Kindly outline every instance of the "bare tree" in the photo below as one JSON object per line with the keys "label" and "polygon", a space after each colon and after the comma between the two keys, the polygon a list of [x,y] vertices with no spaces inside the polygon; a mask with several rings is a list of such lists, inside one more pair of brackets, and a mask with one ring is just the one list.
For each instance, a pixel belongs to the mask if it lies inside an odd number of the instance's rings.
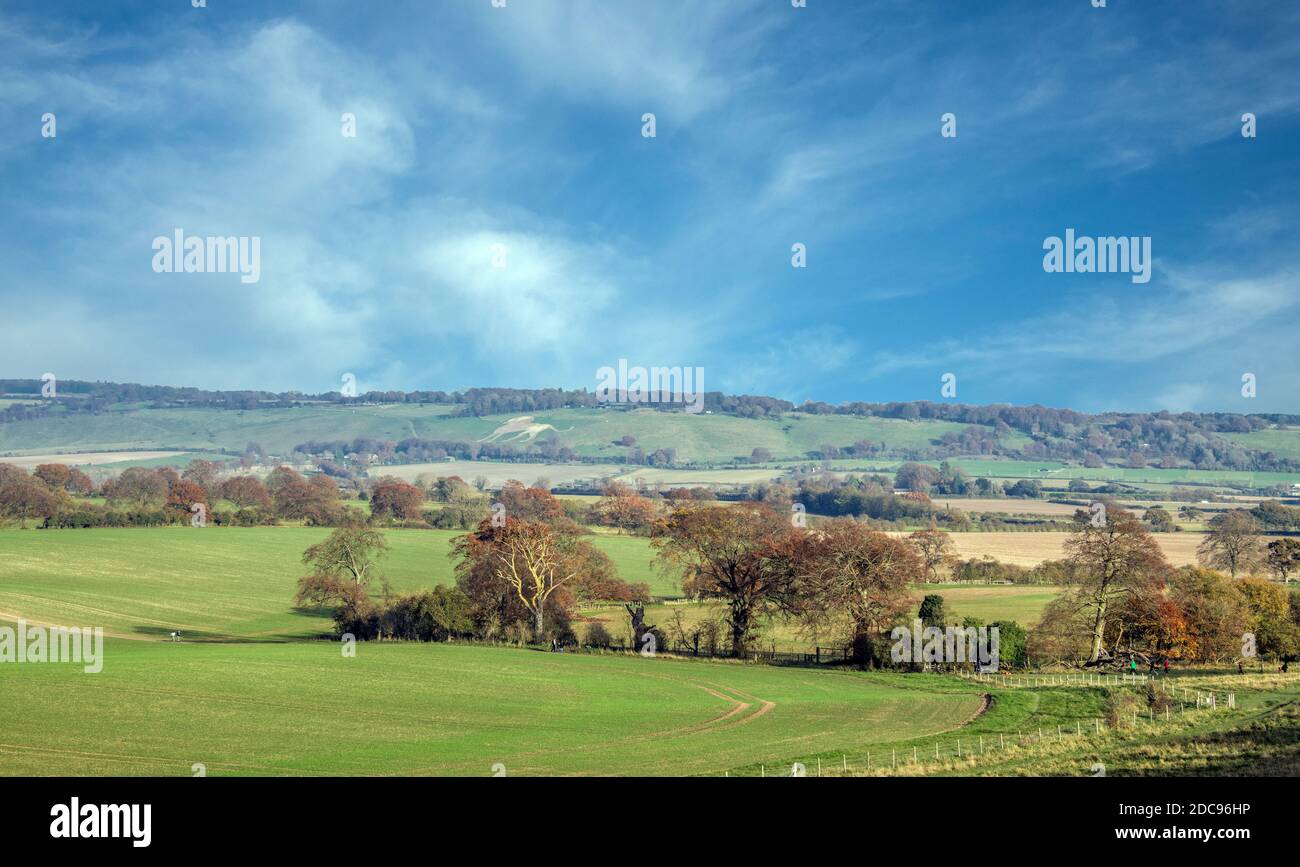
{"label": "bare tree", "polygon": [[578,574],[571,557],[566,557],[563,548],[568,537],[559,536],[551,526],[539,521],[520,521],[508,519],[495,535],[495,545],[492,553],[494,574],[511,588],[524,606],[533,616],[536,636],[540,639],[544,634],[544,611],[547,600],[560,587]]}
{"label": "bare tree", "polygon": [[920,556],[926,582],[938,582],[940,569],[951,565],[956,559],[950,535],[946,532],[933,528],[912,533],[908,538]]}
{"label": "bare tree", "polygon": [[376,558],[389,549],[382,532],[366,527],[346,527],[334,530],[325,541],[309,547],[303,554],[303,563],[314,567],[314,573],[345,576],[358,585],[366,585],[377,573]]}
{"label": "bare tree", "polygon": [[1252,572],[1263,560],[1262,546],[1257,536],[1259,528],[1255,520],[1243,510],[1233,508],[1211,519],[1207,536],[1198,547],[1198,561],[1203,565],[1227,570],[1234,579],[1239,571]]}
{"label": "bare tree", "polygon": [[1076,520],[1078,529],[1064,542],[1067,559],[1080,579],[1079,585],[1064,594],[1064,606],[1072,609],[1092,627],[1088,663],[1096,664],[1103,656],[1107,620],[1116,604],[1129,595],[1147,590],[1152,582],[1162,580],[1169,568],[1157,544],[1138,518],[1114,504],[1106,504],[1104,520],[1095,523],[1089,519]]}

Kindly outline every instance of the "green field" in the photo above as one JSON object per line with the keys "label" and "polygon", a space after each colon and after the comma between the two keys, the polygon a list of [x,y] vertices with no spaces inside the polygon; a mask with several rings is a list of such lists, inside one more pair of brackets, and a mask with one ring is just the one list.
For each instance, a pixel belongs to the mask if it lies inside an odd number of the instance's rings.
{"label": "green field", "polygon": [[620,656],[557,654],[499,648],[408,644],[368,644],[346,659],[332,642],[280,645],[186,645],[109,641],[103,672],[91,676],[70,665],[5,665],[0,670],[6,702],[22,707],[0,733],[0,774],[190,775],[192,763],[204,763],[210,776],[242,774],[448,775],[491,776],[493,764],[504,764],[509,775],[606,774],[669,775],[708,774],[760,763],[782,766],[810,753],[860,750],[876,743],[938,734],[959,727],[980,708],[973,691],[900,688],[869,675]]}
{"label": "green field", "polygon": [[[109,633],[132,637],[159,637],[179,628],[192,640],[228,641],[235,640],[279,641],[323,634],[333,628],[329,618],[292,609],[297,579],[303,574],[302,551],[327,537],[329,529],[296,527],[202,528],[179,527],[152,529],[98,529],[55,531],[0,530],[0,616],[20,614],[34,621],[103,626]],[[391,550],[380,565],[396,592],[453,583],[453,564],[447,555],[457,531],[386,530]],[[611,556],[620,575],[629,581],[650,583],[656,594],[677,595],[676,583],[650,569],[651,555],[646,540],[627,536],[590,536],[594,544]]]}
{"label": "green field", "polygon": [[[200,763],[209,775],[492,775],[499,766],[509,775],[788,775],[794,762],[837,775],[910,773],[1085,774],[1099,755],[1115,773],[1202,773],[1297,772],[1300,719],[1286,710],[1300,700],[1300,675],[1177,674],[1196,690],[1205,682],[1240,693],[1239,710],[1152,720],[1143,731],[1088,732],[1106,712],[1108,690],[1046,685],[1022,690],[947,676],[781,667],[631,654],[556,654],[518,648],[396,642],[362,643],[350,659],[335,640],[309,640],[330,631],[327,618],[290,607],[301,551],[328,530],[276,527],[0,531],[0,621],[102,626],[108,633],[102,672],[87,675],[79,664],[0,664],[0,695],[8,712],[0,739],[0,775],[191,775]],[[383,564],[394,587],[401,591],[451,580],[450,531],[388,531],[392,552]],[[951,615],[1032,622],[1055,588],[924,585],[913,590],[943,594]],[[630,581],[652,577],[646,540],[626,536],[592,536]],[[655,605],[651,621],[674,610],[705,614],[705,605]],[[625,627],[626,613],[610,607],[611,632]],[[164,640],[177,627],[186,635],[182,644]]]}
{"label": "green field", "polygon": [[1271,428],[1249,433],[1227,433],[1221,435],[1247,448],[1267,451],[1271,451],[1280,456],[1300,460],[1300,428]]}

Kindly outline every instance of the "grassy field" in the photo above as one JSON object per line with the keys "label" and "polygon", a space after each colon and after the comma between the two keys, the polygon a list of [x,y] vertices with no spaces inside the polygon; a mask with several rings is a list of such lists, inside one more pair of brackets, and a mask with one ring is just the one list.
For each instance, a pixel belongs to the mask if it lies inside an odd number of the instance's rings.
{"label": "grassy field", "polygon": [[[90,623],[125,637],[160,637],[179,627],[192,640],[223,641],[241,640],[280,641],[319,635],[330,630],[329,620],[315,613],[295,610],[291,603],[297,578],[302,574],[301,551],[327,536],[328,529],[292,527],[226,528],[99,529],[58,531],[0,530],[0,555],[7,567],[0,574],[0,616],[21,614],[32,620],[54,623]],[[404,592],[454,581],[449,549],[459,531],[386,530],[391,550],[381,564],[394,591]],[[1054,589],[1037,587],[927,586],[914,588],[917,593],[941,591],[956,614],[1033,623]],[[1061,556],[1064,533],[955,533],[951,537],[961,557],[988,555],[1025,566]],[[681,594],[676,578],[653,567],[654,554],[645,538],[599,532],[588,539],[612,558],[619,575],[629,582],[647,583],[656,597],[674,598]],[[1157,538],[1172,563],[1194,562],[1198,534],[1158,534]],[[649,608],[649,622],[663,624],[680,608],[690,623],[717,614],[707,605],[660,605]],[[583,612],[620,635],[627,619],[620,606]],[[808,643],[791,628],[777,624],[769,630],[779,649],[803,649]]]}
{"label": "grassy field", "polygon": [[[109,633],[129,637],[158,638],[179,627],[188,639],[216,641],[247,640],[280,641],[322,634],[333,627],[326,617],[294,610],[291,600],[302,569],[302,550],[328,536],[328,529],[295,527],[178,529],[99,529],[56,531],[0,530],[0,615],[22,615],[33,621],[103,626]],[[387,530],[390,551],[380,564],[395,591],[406,591],[453,582],[453,564],[447,555],[457,531]],[[629,581],[650,583],[655,594],[677,595],[676,583],[650,570],[651,557],[646,540],[626,536],[592,536],[593,543],[612,557],[620,575]]]}
{"label": "grassy field", "polygon": [[1094,775],[1099,762],[1110,777],[1137,774],[1294,774],[1300,771],[1300,675],[1221,675],[1180,672],[1169,679],[1174,695],[1184,687],[1236,693],[1237,709],[1199,710],[1175,706],[1170,714],[1106,722],[1110,697],[1127,693],[1143,708],[1141,687],[1058,685],[1020,687],[941,676],[786,668],[620,655],[551,654],[517,649],[419,644],[368,644],[346,659],[337,643],[190,645],[109,640],[102,673],[88,676],[72,665],[7,665],[0,668],[0,687],[23,713],[11,716],[0,739],[0,775],[192,775],[200,762],[209,776],[344,775],[789,775],[796,761],[811,775]]}
{"label": "grassy field", "polygon": [[[1239,709],[1144,721],[1136,728],[1088,732],[1106,713],[1111,690],[1050,685],[1019,689],[945,676],[780,667],[616,654],[554,654],[514,648],[395,642],[363,643],[349,659],[336,641],[306,640],[330,629],[325,618],[290,607],[302,549],[327,533],[323,528],[0,531],[0,621],[105,626],[108,636],[102,673],[88,675],[76,664],[0,664],[0,694],[11,709],[0,736],[0,775],[191,775],[197,762],[211,775],[492,775],[499,766],[509,775],[789,775],[793,762],[828,774],[1086,774],[1100,756],[1112,773],[1296,773],[1300,768],[1300,676],[1178,672],[1180,684],[1238,692]],[[450,531],[390,531],[385,573],[398,591],[451,581]],[[951,615],[1032,622],[1058,588],[924,585],[913,592],[943,594]],[[593,536],[629,580],[653,578],[646,540],[625,536]],[[656,604],[646,619],[663,626],[675,610],[693,619],[718,613],[702,604]],[[607,620],[616,636],[626,629],[626,612],[612,607],[582,614]],[[805,642],[790,625],[772,624],[767,634],[789,648]],[[180,645],[163,640],[176,627],[186,634]],[[1007,534],[1028,541],[1047,534]]]}
{"label": "grassy field", "polygon": [[1269,428],[1249,433],[1229,433],[1222,436],[1248,448],[1271,451],[1280,456],[1300,460],[1300,428]]}
{"label": "grassy field", "polygon": [[810,752],[850,751],[892,740],[938,735],[961,726],[981,707],[973,691],[909,688],[863,674],[618,656],[555,654],[498,648],[408,644],[366,644],[350,659],[332,642],[279,645],[181,645],[109,641],[103,672],[92,676],[66,665],[8,665],[0,668],[5,700],[23,708],[0,733],[0,774],[190,775],[192,763],[203,762],[209,775],[491,775],[499,762],[509,775],[606,774],[669,775],[714,774],[757,763],[780,766]]}

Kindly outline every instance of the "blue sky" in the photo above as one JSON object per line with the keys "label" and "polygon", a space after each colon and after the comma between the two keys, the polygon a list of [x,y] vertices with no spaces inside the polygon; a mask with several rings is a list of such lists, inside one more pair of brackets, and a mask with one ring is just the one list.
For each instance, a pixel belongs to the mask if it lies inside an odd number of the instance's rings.
{"label": "blue sky", "polygon": [[[1039,403],[1087,410],[1300,411],[1300,5],[1269,0],[1110,0],[1103,10],[1084,0],[880,2],[757,0],[565,0],[350,2],[79,2],[9,0],[0,10],[0,310],[0,377],[60,377],[230,388],[332,390],[351,371],[362,389],[463,388],[478,385],[596,387],[596,368],[617,363],[703,366],[707,389],[834,401],[939,399],[942,374],[955,373],[960,403]],[[1122,274],[1045,274],[1042,241],[1070,227],[1082,234],[1151,236],[1155,263],[1149,284]],[[261,238],[261,281],[244,285],[235,274],[155,274],[151,241],[173,231]],[[791,268],[791,244],[807,244],[808,268]],[[1241,398],[1242,373],[1257,375],[1258,398]],[[341,113],[356,114],[357,137],[340,135]],[[940,136],[943,113],[957,115],[957,137]],[[1257,137],[1241,136],[1242,113],[1257,115]],[[643,113],[657,115],[657,137],[641,136]],[[41,137],[44,113],[56,114],[57,137]],[[506,268],[491,267],[495,244],[506,246]]]}

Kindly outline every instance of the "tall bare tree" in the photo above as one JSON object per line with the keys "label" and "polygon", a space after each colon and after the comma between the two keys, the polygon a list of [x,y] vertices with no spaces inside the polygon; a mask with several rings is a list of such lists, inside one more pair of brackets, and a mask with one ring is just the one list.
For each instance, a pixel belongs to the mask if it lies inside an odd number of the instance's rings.
{"label": "tall bare tree", "polygon": [[1250,572],[1259,566],[1263,559],[1263,550],[1258,536],[1259,528],[1254,518],[1243,510],[1233,509],[1214,517],[1209,523],[1209,532],[1198,547],[1198,561],[1203,565],[1226,570],[1234,579],[1240,571]]}
{"label": "tall bare tree", "polygon": [[573,537],[559,533],[551,526],[541,521],[523,521],[509,517],[501,527],[487,527],[491,545],[489,559],[492,574],[511,589],[533,618],[535,635],[540,640],[544,634],[544,614],[547,601],[557,589],[578,576],[578,561],[570,550],[574,542]]}
{"label": "tall bare tree", "polygon": [[1157,544],[1138,518],[1113,503],[1107,503],[1102,521],[1095,522],[1089,518],[1076,519],[1076,529],[1064,544],[1068,562],[1075,568],[1081,584],[1066,593],[1066,601],[1091,628],[1089,663],[1096,664],[1103,656],[1107,622],[1116,603],[1133,594],[1148,590],[1151,584],[1163,580],[1169,568]]}
{"label": "tall bare tree", "polygon": [[907,538],[920,556],[924,580],[928,582],[938,582],[940,569],[950,565],[956,560],[950,534],[932,527],[925,530],[914,532]]}

